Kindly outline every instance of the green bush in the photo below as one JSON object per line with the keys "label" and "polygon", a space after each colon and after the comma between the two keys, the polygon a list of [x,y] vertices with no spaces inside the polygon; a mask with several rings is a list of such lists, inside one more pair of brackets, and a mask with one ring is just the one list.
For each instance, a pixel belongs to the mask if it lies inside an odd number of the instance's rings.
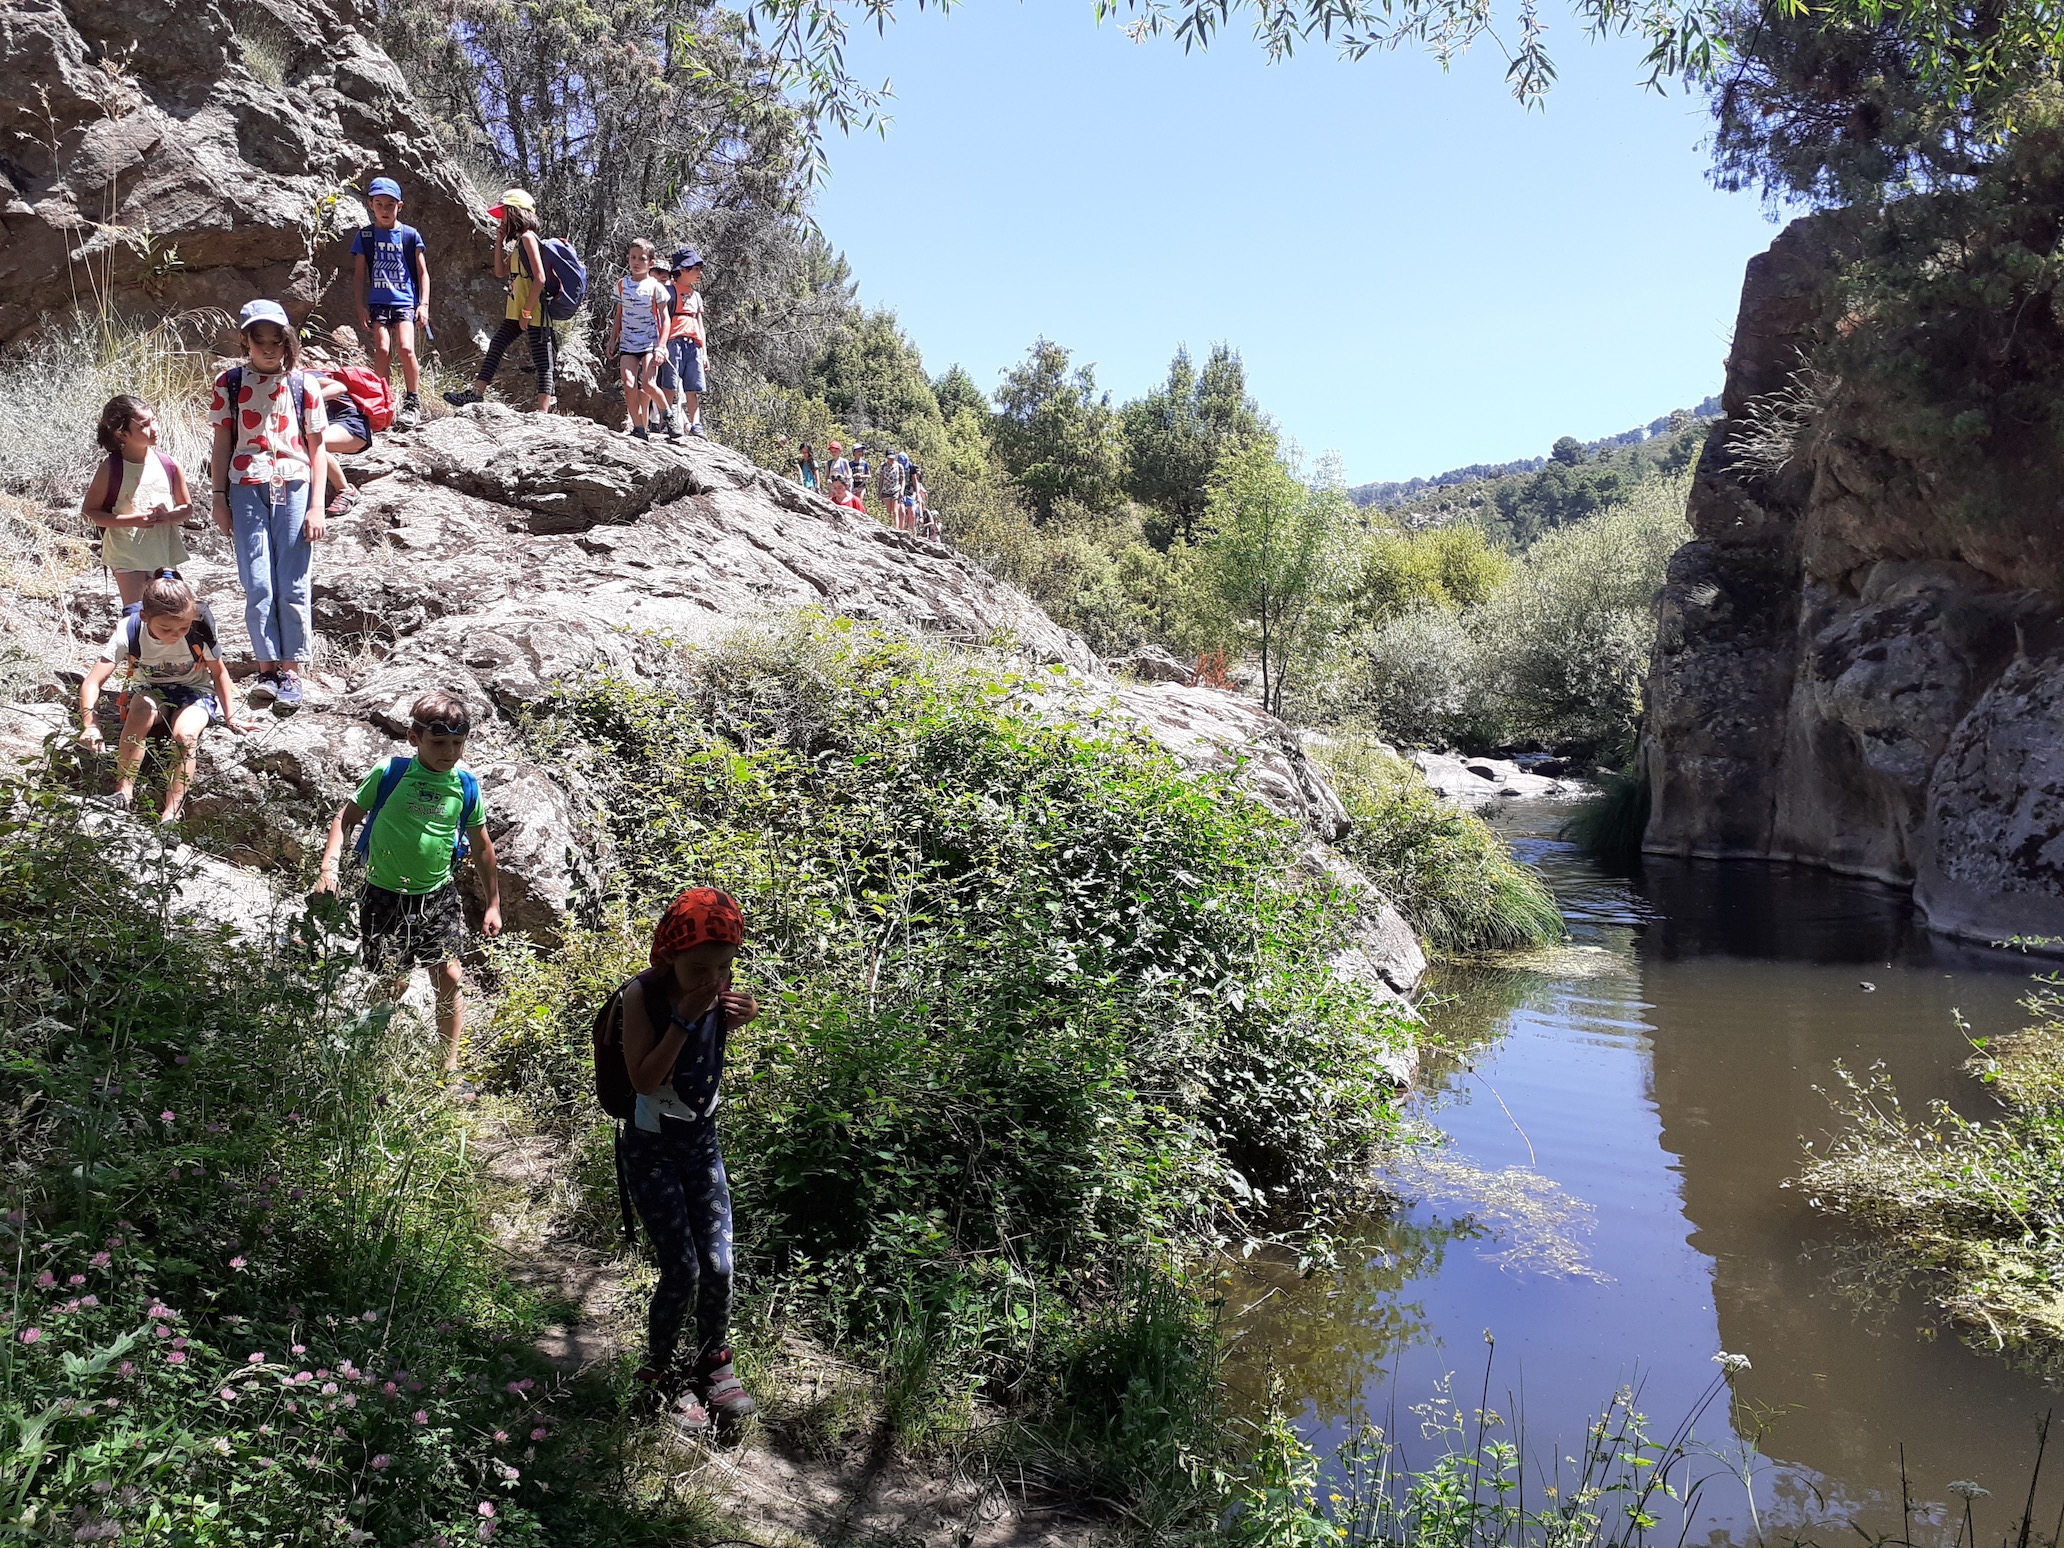
{"label": "green bush", "polygon": [[1402,914],[1436,951],[1453,954],[1515,949],[1550,943],[1563,937],[1562,921],[1551,894],[1535,873],[1516,862],[1502,841],[1480,818],[1441,801],[1415,769],[1363,734],[1350,730],[1313,749],[1342,798],[1354,826],[1340,846],[1394,902]]}
{"label": "green bush", "polygon": [[458,1539],[557,1544],[668,1537],[692,1522],[646,1493],[595,1481],[623,1475],[627,1457],[613,1413],[555,1381],[529,1347],[535,1317],[505,1283],[465,1153],[466,1126],[434,1083],[434,1054],[423,1031],[359,1000],[349,959],[330,953],[321,919],[280,919],[285,944],[177,923],[169,909],[185,874],[162,854],[140,875],[123,874],[67,798],[31,785],[0,821],[0,1003],[8,1029],[0,1099],[9,1168],[1,1239],[15,1274],[0,1326],[0,1456],[6,1457],[5,1524],[24,1538],[87,1541],[118,1536],[197,1544]]}

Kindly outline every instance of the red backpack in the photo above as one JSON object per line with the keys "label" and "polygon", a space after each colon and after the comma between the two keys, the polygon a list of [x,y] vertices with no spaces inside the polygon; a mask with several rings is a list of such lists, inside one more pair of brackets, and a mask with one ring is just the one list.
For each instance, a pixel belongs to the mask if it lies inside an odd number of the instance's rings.
{"label": "red backpack", "polygon": [[370,429],[376,433],[388,430],[394,421],[396,402],[390,382],[367,368],[358,366],[344,366],[329,373],[344,385],[348,395],[364,414]]}

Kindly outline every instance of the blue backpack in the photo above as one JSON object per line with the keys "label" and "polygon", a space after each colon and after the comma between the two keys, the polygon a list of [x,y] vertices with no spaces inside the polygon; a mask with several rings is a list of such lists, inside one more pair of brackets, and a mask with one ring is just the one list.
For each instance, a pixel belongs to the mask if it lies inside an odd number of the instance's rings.
{"label": "blue backpack", "polygon": [[539,247],[545,270],[543,295],[546,314],[554,320],[569,320],[577,313],[586,295],[589,280],[587,270],[572,245],[562,238],[540,239]]}
{"label": "blue backpack", "polygon": [[[372,833],[381,810],[414,763],[411,756],[397,756],[391,759],[382,775],[371,808],[360,827],[353,850],[361,861],[368,860]],[[479,809],[479,787],[476,775],[461,768],[458,772],[462,790],[462,811],[453,847],[453,869],[470,855],[469,835]]]}

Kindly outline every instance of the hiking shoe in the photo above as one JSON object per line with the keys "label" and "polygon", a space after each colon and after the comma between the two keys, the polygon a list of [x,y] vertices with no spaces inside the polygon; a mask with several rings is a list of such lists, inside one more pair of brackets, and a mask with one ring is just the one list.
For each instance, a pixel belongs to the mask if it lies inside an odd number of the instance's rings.
{"label": "hiking shoe", "polygon": [[421,407],[419,397],[416,393],[408,393],[404,397],[400,408],[395,415],[392,428],[402,431],[413,430],[419,426],[421,419]]}
{"label": "hiking shoe", "polygon": [[727,1348],[711,1352],[699,1363],[694,1383],[710,1413],[723,1423],[737,1423],[755,1414],[758,1406],[735,1373],[732,1351]]}
{"label": "hiking shoe", "polygon": [[633,438],[643,441],[649,441],[650,437],[647,427],[641,425],[636,427],[630,432]]}
{"label": "hiking shoe", "polygon": [[272,705],[273,713],[280,717],[290,716],[300,708],[304,701],[303,689],[298,675],[294,673],[283,673],[278,678]]}
{"label": "hiking shoe", "polygon": [[334,518],[340,518],[350,513],[360,501],[359,493],[354,489],[346,488],[339,491],[334,498],[329,501],[325,508],[325,515]]}
{"label": "hiking shoe", "polygon": [[709,1412],[692,1390],[677,1390],[649,1366],[640,1369],[634,1378],[640,1390],[636,1400],[639,1406],[655,1412],[678,1431],[687,1436],[699,1438],[707,1433],[711,1425]]}
{"label": "hiking shoe", "polygon": [[699,420],[689,426],[687,433],[693,437],[707,439],[707,434]]}
{"label": "hiking shoe", "polygon": [[247,703],[254,709],[261,709],[272,705],[279,695],[280,680],[277,674],[270,672],[262,672],[253,681],[247,691]]}
{"label": "hiking shoe", "polygon": [[453,407],[458,408],[484,401],[482,395],[474,391],[470,387],[454,392],[443,393],[444,400]]}

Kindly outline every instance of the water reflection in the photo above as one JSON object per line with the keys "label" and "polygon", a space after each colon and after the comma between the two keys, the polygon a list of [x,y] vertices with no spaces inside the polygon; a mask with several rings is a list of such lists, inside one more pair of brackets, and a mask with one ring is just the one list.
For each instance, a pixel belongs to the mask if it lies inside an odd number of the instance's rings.
{"label": "water reflection", "polygon": [[[1571,948],[1534,960],[1442,974],[1430,1020],[1443,1039],[1414,1112],[1447,1143],[1397,1169],[1406,1208],[1366,1228],[1368,1249],[1332,1273],[1302,1278],[1280,1261],[1248,1267],[1228,1289],[1229,1314],[1247,1311],[1231,1369],[1237,1390],[1258,1397],[1272,1367],[1324,1445],[1345,1438],[1352,1413],[1408,1409],[1455,1369],[1480,1372],[1485,1329],[1498,1335],[1500,1408],[1526,1411],[1530,1434],[1566,1445],[1623,1381],[1640,1380],[1644,1410],[1666,1426],[1697,1402],[1722,1347],[1751,1357],[1716,1447],[1760,1446],[1757,1494],[1764,1530],[1899,1531],[1900,1445],[1914,1496],[1942,1503],[1950,1479],[1974,1479],[1992,1489],[1995,1516],[2025,1498],[2035,1421],[2053,1399],[2041,1382],[1958,1340],[1919,1295],[1858,1277],[1856,1244],[1782,1185],[1801,1166],[1801,1141],[1838,1123],[1823,1094],[1838,1059],[1860,1069],[1882,1060],[1911,1109],[1937,1097],[1982,1113],[1987,1099],[1958,1068],[1968,1052],[1954,1014],[1981,1034],[2014,1028],[2028,968],[2022,958],[1940,942],[1916,926],[1906,900],[1890,890],[1804,868],[1653,861],[1638,878],[1608,878],[1550,836],[1555,811],[1507,814],[1514,847],[1552,883],[1572,925]],[[1753,1536],[1743,1491],[1720,1480],[1702,1494],[1692,1539]],[[2046,1485],[2038,1507],[2047,1531],[2064,1498]]]}

